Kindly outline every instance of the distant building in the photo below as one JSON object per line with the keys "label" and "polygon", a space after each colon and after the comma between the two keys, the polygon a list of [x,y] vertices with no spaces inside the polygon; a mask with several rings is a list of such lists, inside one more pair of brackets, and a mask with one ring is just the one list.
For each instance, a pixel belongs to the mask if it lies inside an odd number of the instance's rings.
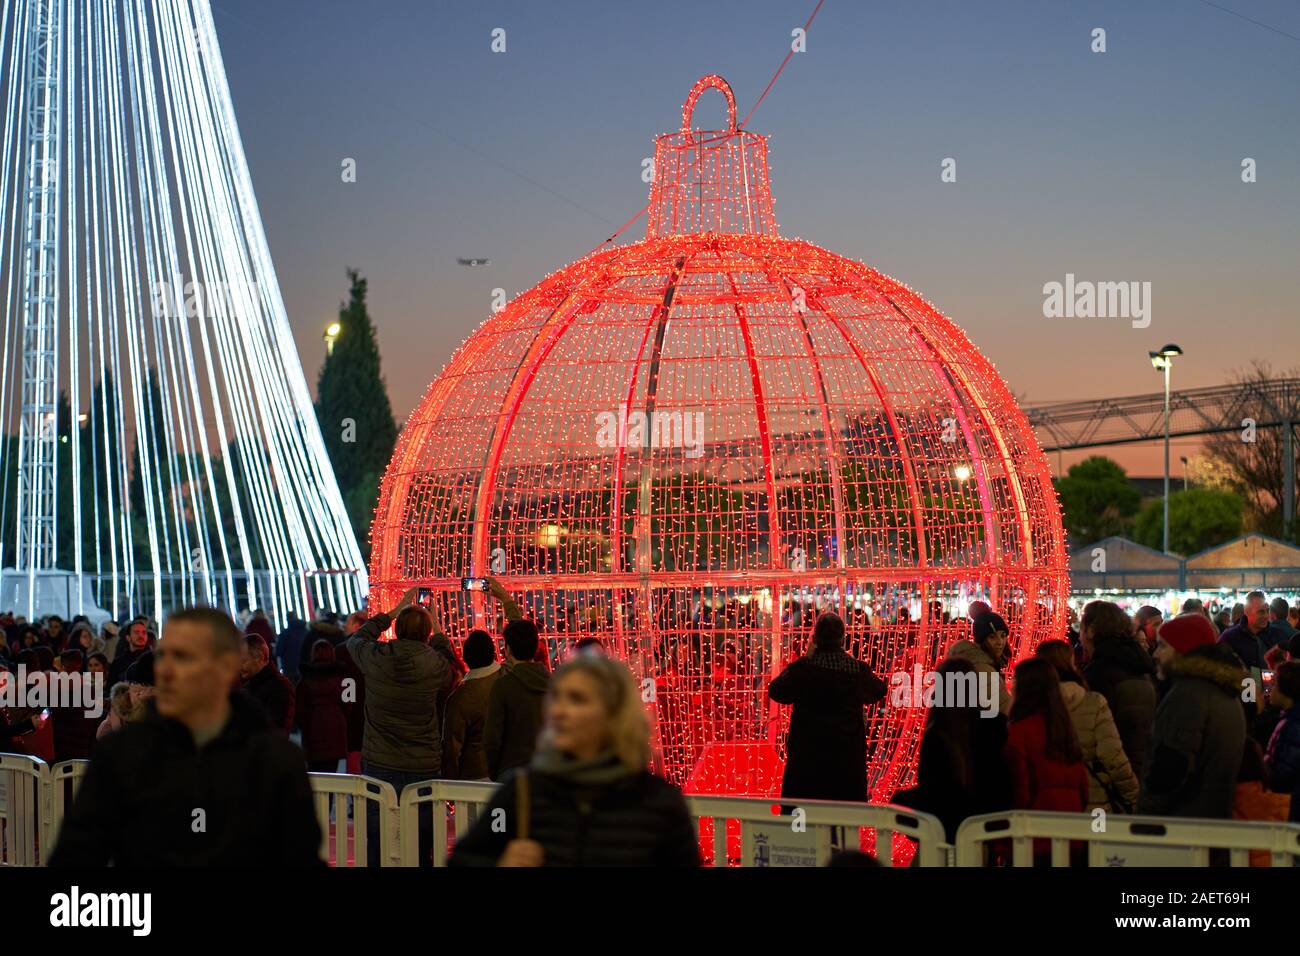
{"label": "distant building", "polygon": [[1112,536],[1076,549],[1070,556],[1071,589],[1077,594],[1100,590],[1135,591],[1215,591],[1223,589],[1235,591],[1257,588],[1267,591],[1300,591],[1300,547],[1259,533],[1251,533],[1187,557],[1164,553],[1119,536]]}

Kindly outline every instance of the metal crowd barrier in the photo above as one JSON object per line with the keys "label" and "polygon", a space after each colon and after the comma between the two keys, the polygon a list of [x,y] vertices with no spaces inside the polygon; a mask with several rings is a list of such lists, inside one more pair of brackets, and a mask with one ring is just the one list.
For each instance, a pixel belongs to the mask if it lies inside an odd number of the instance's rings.
{"label": "metal crowd barrier", "polygon": [[0,866],[32,867],[43,864],[50,848],[50,777],[48,764],[34,757],[0,753]]}
{"label": "metal crowd barrier", "polygon": [[957,866],[988,866],[990,854],[1001,854],[1005,864],[1005,848],[1009,845],[1011,866],[1033,866],[1037,840],[1040,852],[1050,847],[1051,866],[1069,866],[1073,858],[1090,866],[1205,867],[1211,865],[1211,855],[1217,850],[1233,866],[1248,866],[1252,850],[1259,856],[1267,854],[1271,866],[1300,866],[1300,824],[1107,814],[1101,829],[1090,814],[1015,811],[967,818],[958,830],[955,847]]}
{"label": "metal crowd barrier", "polygon": [[712,837],[712,865],[717,866],[824,866],[835,852],[871,853],[882,866],[904,865],[915,857],[916,865],[942,867],[950,865],[951,847],[946,844],[944,827],[937,817],[899,806],[824,801],[692,796],[687,800],[692,814]]}
{"label": "metal crowd barrier", "polygon": [[463,836],[477,819],[499,785],[492,782],[431,780],[409,785],[403,791],[400,798],[400,819],[399,826],[402,866],[419,866],[418,827],[419,808],[422,804],[433,803],[433,866],[445,867],[450,848],[456,838]]}
{"label": "metal crowd barrier", "polygon": [[[1014,866],[1033,865],[1037,853],[1057,867],[1086,861],[1089,866],[1205,867],[1221,860],[1239,867],[1266,858],[1271,866],[1300,867],[1300,824],[1109,815],[1100,833],[1092,815],[1020,811],[971,817],[961,824],[955,846],[945,844],[943,827],[935,817],[898,806],[745,798],[693,796],[686,799],[715,866],[821,866],[835,850],[859,850],[873,854],[882,865],[891,866],[910,860],[919,866],[984,866],[993,861]],[[434,780],[408,785],[398,797],[390,784],[365,776],[313,773],[309,775],[322,836],[321,855],[335,867],[367,866],[366,810],[373,805],[379,814],[379,858],[383,866],[417,866],[419,854],[417,822],[421,805],[434,804],[433,865],[444,866],[456,839],[464,835],[490,802],[496,783]],[[62,818],[85,774],[87,761],[66,761],[51,767],[35,757],[0,753],[0,866],[42,866],[57,838]]]}
{"label": "metal crowd barrier", "polygon": [[[688,805],[705,840],[711,842],[714,866],[823,865],[836,849],[872,852],[883,865],[891,866],[915,852],[919,866],[950,866],[951,847],[944,844],[944,830],[938,818],[896,806],[804,801],[790,805],[798,814],[779,814],[780,807],[771,799],[688,796]],[[434,802],[433,865],[444,866],[451,846],[475,823],[497,787],[495,783],[433,780],[406,786],[400,798],[400,834],[402,866],[418,865],[418,814],[420,805]]]}
{"label": "metal crowd barrier", "polygon": [[398,834],[398,801],[392,784],[367,776],[321,773],[309,773],[317,819],[322,832],[321,855],[331,866],[343,868],[364,867],[368,865],[367,811],[372,803],[379,814],[379,858],[381,866],[395,866],[400,864]]}

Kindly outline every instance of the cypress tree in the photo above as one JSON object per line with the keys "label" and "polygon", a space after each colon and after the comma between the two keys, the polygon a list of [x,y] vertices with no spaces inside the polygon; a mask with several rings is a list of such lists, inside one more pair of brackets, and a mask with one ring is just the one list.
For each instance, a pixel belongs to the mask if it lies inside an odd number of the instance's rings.
{"label": "cypress tree", "polygon": [[373,324],[366,305],[367,281],[355,270],[347,270],[350,283],[349,301],[340,307],[338,320],[341,328],[319,374],[315,409],[324,441],[357,539],[367,557],[369,550],[368,533],[377,497],[378,483],[393,453],[398,432],[381,369],[381,361]]}

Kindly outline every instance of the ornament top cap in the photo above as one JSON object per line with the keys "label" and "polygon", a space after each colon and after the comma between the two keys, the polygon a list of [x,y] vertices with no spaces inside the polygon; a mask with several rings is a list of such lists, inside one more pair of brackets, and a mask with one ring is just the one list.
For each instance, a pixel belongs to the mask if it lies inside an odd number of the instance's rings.
{"label": "ornament top cap", "polygon": [[[657,137],[647,220],[647,238],[715,232],[720,233],[776,236],[777,230],[770,188],[766,138],[738,127],[734,92],[724,78],[714,73],[697,79],[683,103],[681,129]],[[701,96],[710,89],[720,91],[726,102],[728,120],[726,130],[694,130],[692,126],[694,110]]]}
{"label": "ornament top cap", "polygon": [[737,131],[735,98],[731,86],[724,78],[716,74],[708,74],[696,81],[683,104],[681,134],[690,137],[691,129],[691,121],[696,104],[703,93],[710,89],[718,89],[726,99],[728,114],[728,128],[726,132],[734,135]]}

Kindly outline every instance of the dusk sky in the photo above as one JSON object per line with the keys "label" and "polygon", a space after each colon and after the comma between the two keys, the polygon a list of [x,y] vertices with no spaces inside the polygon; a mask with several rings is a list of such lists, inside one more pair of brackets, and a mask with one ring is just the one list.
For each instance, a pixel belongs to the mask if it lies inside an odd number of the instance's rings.
{"label": "dusk sky", "polygon": [[[1258,358],[1280,373],[1300,366],[1295,284],[1300,254],[1300,6],[1284,0],[1179,0],[872,3],[826,0],[807,38],[747,127],[767,135],[780,231],[861,260],[911,286],[965,329],[1028,404],[1153,392],[1162,384],[1146,353],[1172,340],[1187,352],[1174,368],[1174,388],[1220,384]],[[681,102],[697,77],[716,71],[731,81],[742,118],[757,99],[816,0],[696,2],[433,2],[419,0],[212,0],[214,15],[265,228],[308,380],[313,388],[323,353],[321,334],[346,294],[348,266],[367,276],[388,387],[400,422],[456,348],[489,314],[493,287],[512,297],[595,247],[647,201],[640,168],[656,134],[679,126]],[[1143,330],[1126,319],[1044,318],[1044,286],[1069,274],[1081,280],[1151,282],[1151,323]],[[1136,475],[1160,472],[1160,447],[1109,449]],[[701,124],[721,125],[721,98],[710,93],[696,115]],[[506,53],[491,52],[491,30],[506,30]],[[491,257],[487,268],[462,268],[456,257]],[[1106,30],[1106,53],[1091,52],[1093,29]],[[941,182],[940,164],[955,158],[957,181]],[[357,182],[342,182],[343,159],[356,159]],[[1242,183],[1242,161],[1256,162],[1257,182]],[[643,237],[641,219],[619,241]]]}

